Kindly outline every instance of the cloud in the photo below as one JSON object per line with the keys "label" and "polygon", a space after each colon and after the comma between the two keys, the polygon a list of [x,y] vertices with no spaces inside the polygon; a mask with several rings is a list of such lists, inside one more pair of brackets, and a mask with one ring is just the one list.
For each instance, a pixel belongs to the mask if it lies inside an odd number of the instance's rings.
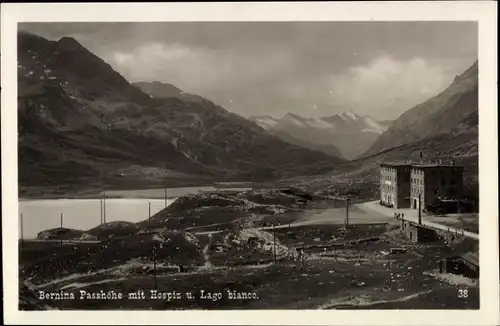
{"label": "cloud", "polygon": [[250,88],[255,88],[263,81],[275,78],[280,70],[287,70],[292,63],[290,56],[270,49],[245,53],[201,47],[179,43],[155,42],[149,42],[138,46],[128,51],[114,51],[103,55],[105,60],[109,61],[113,67],[131,81],[150,81],[154,80],[172,83],[188,92],[207,94],[223,90],[229,94]]}
{"label": "cloud", "polygon": [[174,84],[185,91],[205,96],[229,110],[244,116],[267,114],[280,116],[288,112],[311,116],[330,115],[341,110],[353,110],[385,119],[395,118],[405,110],[435,95],[477,59],[477,22],[339,22],[199,22],[115,23],[24,23],[19,27],[57,41],[62,36],[73,36],[91,51],[103,59],[130,81],[161,81]]}
{"label": "cloud", "polygon": [[429,98],[448,86],[451,80],[444,67],[438,64],[433,64],[423,58],[417,57],[404,60],[397,60],[387,55],[381,55],[366,64],[352,67],[343,73],[329,76],[328,83],[331,88],[331,96],[337,103],[355,110],[361,113],[396,117],[407,109]]}

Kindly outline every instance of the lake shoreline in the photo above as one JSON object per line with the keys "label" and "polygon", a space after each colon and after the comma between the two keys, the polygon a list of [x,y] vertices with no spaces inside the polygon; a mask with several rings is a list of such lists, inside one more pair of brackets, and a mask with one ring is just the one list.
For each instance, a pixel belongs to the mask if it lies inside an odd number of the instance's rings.
{"label": "lake shoreline", "polygon": [[[83,189],[79,191],[67,191],[54,189],[52,188],[48,189],[40,187],[34,187],[18,197],[18,201],[41,200],[70,199],[98,199],[102,198],[102,194],[106,191],[106,198],[154,199],[165,199],[164,188],[159,187],[143,188],[137,188],[133,189],[127,188],[99,189]],[[228,182],[199,184],[195,185],[189,183],[185,185],[178,185],[174,187],[167,188],[167,199],[177,198],[178,196],[168,194],[168,189],[172,190],[186,188],[215,188],[211,191],[229,191],[240,188],[248,188],[250,189],[261,188],[260,183],[252,182]],[[267,189],[276,187],[275,183],[263,186]],[[149,195],[143,195],[144,192],[149,192]]]}

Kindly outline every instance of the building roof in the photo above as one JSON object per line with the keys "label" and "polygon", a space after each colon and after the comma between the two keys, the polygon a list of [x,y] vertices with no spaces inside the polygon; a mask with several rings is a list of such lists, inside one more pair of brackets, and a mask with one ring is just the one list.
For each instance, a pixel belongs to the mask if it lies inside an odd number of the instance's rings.
{"label": "building roof", "polygon": [[464,259],[473,264],[477,266],[479,266],[479,256],[477,252],[469,252],[462,255],[460,256]]}
{"label": "building roof", "polygon": [[388,166],[397,167],[410,166],[411,164],[409,162],[405,161],[391,161],[387,162],[383,162],[379,164],[382,166]]}
{"label": "building roof", "polygon": [[405,167],[420,168],[424,169],[431,168],[446,168],[463,169],[463,166],[455,165],[456,164],[442,163],[423,163],[412,161],[414,162],[407,160],[409,161],[393,161],[381,162],[379,166],[399,167]]}
{"label": "building roof", "polygon": [[419,163],[414,163],[410,165],[415,168],[464,168],[461,166],[449,164],[445,164],[433,163],[429,164]]}

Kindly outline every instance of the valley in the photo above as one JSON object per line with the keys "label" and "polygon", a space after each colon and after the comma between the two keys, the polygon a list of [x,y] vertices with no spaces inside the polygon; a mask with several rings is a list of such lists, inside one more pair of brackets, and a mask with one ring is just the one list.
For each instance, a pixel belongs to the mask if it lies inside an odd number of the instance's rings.
{"label": "valley", "polygon": [[[18,32],[18,171],[20,212],[26,220],[25,234],[19,237],[19,306],[21,310],[65,309],[69,310],[152,309],[479,309],[479,279],[443,270],[442,261],[478,250],[479,215],[475,212],[444,217],[424,214],[424,224],[435,225],[436,239],[429,242],[414,241],[405,233],[400,220],[390,215],[398,209],[380,208],[381,186],[380,163],[391,161],[456,164],[463,167],[463,195],[479,201],[478,141],[478,62],[456,77],[448,88],[402,114],[396,120],[383,120],[349,110],[315,118],[288,112],[280,118],[269,115],[243,117],[202,96],[186,92],[172,83],[146,80],[130,82],[110,65],[71,36],[50,40],[28,32]],[[459,298],[456,291],[467,289],[469,297]],[[101,299],[118,293],[123,299]],[[98,220],[104,209],[109,220]],[[94,300],[86,299],[86,294],[100,296]],[[104,193],[109,206],[102,208]]]}

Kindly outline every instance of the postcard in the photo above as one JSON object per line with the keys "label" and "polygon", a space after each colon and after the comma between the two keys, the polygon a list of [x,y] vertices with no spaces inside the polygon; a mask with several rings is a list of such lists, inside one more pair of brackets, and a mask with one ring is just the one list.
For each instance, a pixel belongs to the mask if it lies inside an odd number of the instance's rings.
{"label": "postcard", "polygon": [[2,4],[2,173],[4,309],[7,323],[42,324],[110,324],[413,325],[493,325],[499,322],[497,98],[496,2],[468,2],[124,3]]}

